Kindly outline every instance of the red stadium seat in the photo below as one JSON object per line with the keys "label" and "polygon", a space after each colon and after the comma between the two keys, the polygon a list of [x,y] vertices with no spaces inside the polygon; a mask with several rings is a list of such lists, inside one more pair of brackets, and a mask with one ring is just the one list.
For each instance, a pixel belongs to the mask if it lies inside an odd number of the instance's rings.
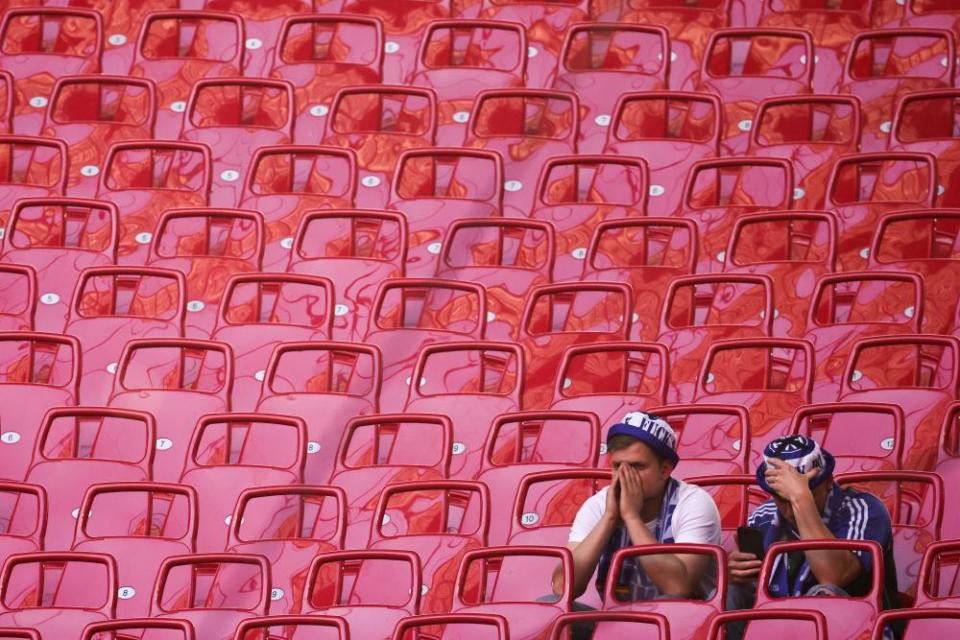
{"label": "red stadium seat", "polygon": [[598,638],[633,637],[654,640],[669,640],[669,621],[664,615],[652,613],[598,611],[596,612],[581,612],[564,614],[556,618],[548,640],[572,640],[575,636],[575,629],[581,625],[592,625],[594,636]]}
{"label": "red stadium seat", "polygon": [[960,35],[960,15],[958,15],[958,7],[948,0],[915,0],[905,3],[900,23],[905,27],[924,27],[947,28],[951,29],[955,36]]}
{"label": "red stadium seat", "polygon": [[960,89],[937,90],[913,92],[904,96],[897,102],[889,144],[891,150],[902,151],[925,152],[935,155],[938,178],[936,193],[937,205],[944,207],[960,207],[960,172],[956,171],[960,163],[960,147],[957,143],[958,134],[955,123],[956,102],[960,97]]}
{"label": "red stadium seat", "polygon": [[581,100],[579,151],[583,153],[600,153],[604,146],[617,99],[623,92],[660,91],[668,89],[667,75],[669,67],[670,43],[669,34],[663,26],[635,25],[614,22],[573,24],[567,31],[562,50],[559,57],[557,75],[553,83],[554,88],[575,93]]}
{"label": "red stadium seat", "polygon": [[[960,456],[960,402],[956,402],[947,407],[940,433],[942,440],[939,448],[937,465],[934,470],[944,479],[945,499],[945,504],[955,504],[958,488],[960,488],[960,464],[958,460]],[[944,539],[960,539],[960,519],[953,510],[949,509],[945,512],[942,530]]]}
{"label": "red stadium seat", "polygon": [[[906,437],[906,420],[903,409],[899,405],[891,403],[843,401],[834,403],[819,403],[801,407],[795,412],[790,427],[790,434],[800,434],[814,439],[832,454],[836,462],[835,473],[896,471],[902,468],[903,450]],[[866,437],[863,427],[869,423],[870,438]]]}
{"label": "red stadium seat", "polygon": [[957,583],[960,555],[960,543],[956,540],[936,541],[926,548],[919,578],[915,607],[925,609],[957,608],[960,603],[960,590]]}
{"label": "red stadium seat", "polygon": [[0,567],[14,554],[30,553],[42,550],[46,524],[47,497],[43,486],[11,482],[0,482]]}
{"label": "red stadium seat", "polygon": [[46,638],[70,637],[75,635],[89,623],[111,620],[115,617],[117,590],[116,562],[111,556],[104,554],[42,552],[11,556],[4,565],[0,579],[5,595],[0,602],[0,627],[33,628]]}
{"label": "red stadium seat", "polygon": [[6,71],[0,70],[0,135],[12,133],[13,129],[12,123],[14,107],[13,108],[15,93],[15,82],[12,74]]}
{"label": "red stadium seat", "polygon": [[407,617],[399,621],[390,640],[418,640],[422,638],[437,638],[441,640],[454,640],[460,638],[468,638],[472,640],[508,640],[511,636],[506,618],[497,614],[476,614],[461,613],[457,614],[438,614]]}
{"label": "red stadium seat", "polygon": [[[751,421],[746,409],[741,406],[699,402],[695,404],[673,404],[662,407],[649,409],[650,413],[668,422],[678,435],[677,450],[681,460],[675,472],[677,478],[739,474],[754,468],[750,459],[752,431]],[[604,459],[600,466],[608,466],[608,460]],[[610,425],[605,425],[604,434],[608,430]]]}
{"label": "red stadium seat", "polygon": [[419,611],[423,613],[441,613],[450,611],[453,606],[457,572],[462,558],[468,551],[485,546],[489,522],[489,491],[485,485],[475,482],[453,481],[399,483],[387,486],[381,494],[372,523],[369,548],[376,550],[398,550],[413,551],[421,558],[423,581]]}
{"label": "red stadium seat", "polygon": [[120,229],[117,255],[118,265],[144,265],[148,258],[148,250],[161,215],[167,209],[207,206],[212,175],[212,162],[209,148],[205,145],[182,142],[144,140],[114,143],[109,147],[97,191],[98,199],[111,202],[120,207]]}
{"label": "red stadium seat", "polygon": [[0,437],[0,478],[16,481],[23,480],[32,460],[43,417],[52,407],[74,405],[78,403],[81,366],[79,341],[71,336],[50,334],[3,331],[0,335]]}
{"label": "red stadium seat", "polygon": [[32,331],[34,327],[34,318],[38,304],[36,271],[30,266],[24,265],[4,264],[0,263],[0,284],[5,295],[0,302],[0,329],[7,331]]}
{"label": "red stadium seat", "polygon": [[184,123],[184,115],[193,85],[200,78],[229,78],[242,76],[245,51],[243,20],[240,15],[214,11],[158,11],[149,13],[143,20],[130,73],[131,77],[149,77],[156,83],[158,104],[155,134],[158,139],[177,140]]}
{"label": "red stadium seat", "polygon": [[[534,640],[542,638],[560,615],[569,613],[572,601],[573,559],[569,549],[528,546],[511,546],[507,547],[491,547],[470,551],[463,557],[456,582],[453,611],[460,614],[474,614],[495,613],[504,616],[508,622],[511,638],[517,640]],[[562,568],[564,591],[555,602],[543,602],[542,598],[549,585],[558,562]]]}
{"label": "red stadium seat", "polygon": [[91,623],[84,628],[81,640],[112,640],[129,632],[134,637],[153,640],[194,640],[196,636],[192,624],[186,620],[145,618],[132,618],[103,622]]}
{"label": "red stadium seat", "polygon": [[920,207],[933,207],[937,194],[937,159],[930,153],[898,152],[849,154],[839,158],[830,177],[825,207],[834,212],[838,222],[837,270],[846,271],[865,269],[870,258],[871,242],[882,215],[899,210],[911,210]]}
{"label": "red stadium seat", "polygon": [[721,535],[721,545],[728,553],[739,548],[735,536],[739,527],[745,524],[750,513],[769,499],[769,495],[757,485],[755,473],[739,475],[686,477],[684,481],[702,488],[711,495],[720,513]]}
{"label": "red stadium seat", "polygon": [[266,368],[256,412],[261,412],[296,416],[324,416],[323,420],[309,420],[307,424],[307,462],[304,473],[304,483],[314,485],[328,482],[335,463],[335,454],[342,438],[343,428],[352,418],[378,413],[382,366],[379,349],[371,345],[352,343],[311,341],[307,342],[284,342],[277,345]]}
{"label": "red stadium seat", "polygon": [[649,191],[648,214],[658,216],[675,215],[684,200],[684,182],[690,169],[697,161],[718,156],[722,133],[722,107],[720,98],[712,93],[662,92],[639,92],[622,94],[614,111],[614,116],[609,128],[604,153],[645,158],[649,167]]}
{"label": "red stadium seat", "polygon": [[258,554],[268,558],[271,564],[271,601],[270,610],[273,615],[302,613],[304,606],[303,598],[307,587],[307,578],[316,555],[342,549],[346,523],[346,496],[340,487],[305,486],[252,487],[240,494],[231,521],[226,548],[231,552],[245,554]]}
{"label": "red stadium seat", "polygon": [[265,617],[248,618],[238,624],[233,640],[257,640],[262,638],[281,637],[290,640],[306,639],[315,640],[349,640],[349,629],[347,621],[339,617],[313,615],[309,616],[283,615],[273,614]]}
{"label": "red stadium seat", "polygon": [[150,411],[156,420],[156,454],[152,464],[153,479],[159,482],[177,482],[189,453],[188,448],[195,426],[203,415],[229,411],[233,374],[233,351],[227,343],[174,339],[134,339],[127,342],[120,357],[109,402],[110,407]]}
{"label": "red stadium seat", "polygon": [[711,621],[710,630],[705,638],[709,640],[721,640],[726,638],[726,624],[737,623],[744,625],[742,637],[754,640],[772,635],[782,640],[827,640],[827,621],[823,613],[813,610],[771,609],[734,611],[717,614]]}
{"label": "red stadium seat", "polygon": [[189,621],[193,625],[198,639],[211,640],[233,640],[236,627],[247,618],[268,615],[271,592],[270,582],[271,576],[269,561],[264,556],[239,554],[198,554],[172,557],[163,562],[153,595],[151,616],[156,619],[181,619]]}
{"label": "red stadium seat", "polygon": [[26,481],[44,486],[48,497],[47,526],[44,542],[44,550],[68,550],[73,542],[74,521],[78,519],[84,495],[90,486],[102,482],[141,482],[151,480],[151,468],[155,447],[155,420],[146,412],[94,407],[65,407],[48,410],[39,432],[33,462],[26,476]]}
{"label": "red stadium seat", "polygon": [[399,620],[417,613],[422,591],[420,559],[415,553],[404,551],[375,551],[367,550],[325,553],[318,555],[312,563],[304,596],[304,610],[311,615],[336,616],[347,620],[354,637],[388,638]]}
{"label": "red stadium seat", "polygon": [[387,486],[405,482],[445,480],[449,475],[453,446],[453,432],[450,419],[445,416],[420,413],[383,414],[352,419],[345,425],[330,484],[344,488],[347,497],[346,518],[348,524],[344,546],[350,549],[367,548],[378,497]]}
{"label": "red stadium seat", "polygon": [[586,499],[595,494],[610,483],[611,475],[610,470],[571,468],[529,473],[520,480],[515,496],[514,511],[510,520],[509,545],[563,546],[567,544],[570,528],[580,507]]}
{"label": "red stadium seat", "polygon": [[32,197],[61,196],[65,193],[68,168],[67,164],[68,150],[64,142],[58,139],[0,134],[0,228],[5,227],[10,211],[18,199]]}
{"label": "red stadium seat", "polygon": [[204,416],[196,426],[180,482],[195,488],[199,499],[199,514],[195,548],[201,552],[219,552],[225,548],[228,531],[237,500],[246,487],[296,485],[302,482],[306,453],[306,427],[303,418],[265,414],[225,413]]}
{"label": "red stadium seat", "polygon": [[71,551],[108,554],[116,558],[118,585],[117,618],[146,617],[150,611],[152,590],[159,573],[160,565],[166,558],[193,552],[197,526],[197,495],[190,486],[134,482],[110,484],[94,484],[88,488],[81,504]]}
{"label": "red stadium seat", "polygon": [[870,640],[882,640],[887,628],[894,624],[904,625],[902,640],[916,640],[935,637],[950,637],[960,632],[960,609],[903,609],[894,611],[888,611],[879,615]]}

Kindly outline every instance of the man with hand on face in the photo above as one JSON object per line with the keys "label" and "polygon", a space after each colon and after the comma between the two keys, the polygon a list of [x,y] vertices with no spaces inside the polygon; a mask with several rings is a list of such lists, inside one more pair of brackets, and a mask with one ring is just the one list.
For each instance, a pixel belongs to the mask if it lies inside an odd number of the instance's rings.
{"label": "man with hand on face", "polygon": [[[749,527],[760,530],[764,553],[776,542],[795,540],[840,539],[877,541],[884,552],[884,609],[895,607],[898,592],[892,545],[892,525],[886,506],[873,494],[842,487],[833,481],[834,458],[813,439],[800,435],[777,438],[764,449],[764,458],[757,471],[757,482],[772,498],[757,507],[748,520]],[[822,595],[863,596],[869,592],[872,567],[870,554],[840,550],[811,550],[779,555],[773,567],[768,588],[773,597]],[[745,609],[753,606],[762,560],[753,554],[735,550],[728,557],[730,584],[727,599],[727,609]]]}
{"label": "man with hand on face", "polygon": [[[602,596],[611,560],[617,550],[629,546],[669,543],[719,544],[721,536],[720,516],[714,501],[705,490],[670,477],[678,462],[676,434],[666,421],[642,412],[626,414],[622,422],[611,426],[607,438],[607,449],[612,469],[612,483],[584,502],[577,514],[569,535],[568,546],[573,556],[573,595],[578,598],[585,592],[591,577],[597,568],[597,588]],[[716,587],[715,571],[708,558],[700,555],[663,554],[630,559],[625,565],[617,582],[624,600],[646,600],[658,598],[708,598]],[[559,566],[552,577],[554,594],[561,593],[563,585],[562,571]],[[587,608],[577,603],[577,610]]]}

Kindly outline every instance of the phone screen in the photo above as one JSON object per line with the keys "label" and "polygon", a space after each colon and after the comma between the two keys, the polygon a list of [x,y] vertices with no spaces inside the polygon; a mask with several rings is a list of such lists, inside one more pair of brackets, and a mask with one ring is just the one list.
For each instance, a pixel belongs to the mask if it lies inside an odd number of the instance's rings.
{"label": "phone screen", "polygon": [[764,555],[763,535],[761,530],[751,527],[739,527],[737,530],[737,539],[739,551],[752,554],[761,560]]}

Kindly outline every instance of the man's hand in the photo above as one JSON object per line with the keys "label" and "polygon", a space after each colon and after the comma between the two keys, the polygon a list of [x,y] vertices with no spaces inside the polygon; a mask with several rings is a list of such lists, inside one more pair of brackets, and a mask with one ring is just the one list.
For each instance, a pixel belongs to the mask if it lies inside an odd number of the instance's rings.
{"label": "man's hand", "polygon": [[612,470],[612,480],[607,492],[605,506],[604,517],[619,525],[621,516],[620,512],[618,487],[620,487],[620,475],[617,469]]}
{"label": "man's hand", "polygon": [[638,472],[631,466],[624,464],[619,467],[620,487],[619,514],[625,522],[630,521],[642,522],[641,514],[644,498],[644,491],[642,481]]}
{"label": "man's hand", "polygon": [[738,550],[728,554],[728,572],[731,581],[738,584],[749,585],[756,583],[761,569],[762,561],[753,554],[743,552]]}
{"label": "man's hand", "polygon": [[801,475],[794,467],[779,459],[773,458],[768,461],[765,478],[769,486],[784,500],[794,503],[798,500],[812,495],[809,483],[817,474],[819,470],[814,468]]}

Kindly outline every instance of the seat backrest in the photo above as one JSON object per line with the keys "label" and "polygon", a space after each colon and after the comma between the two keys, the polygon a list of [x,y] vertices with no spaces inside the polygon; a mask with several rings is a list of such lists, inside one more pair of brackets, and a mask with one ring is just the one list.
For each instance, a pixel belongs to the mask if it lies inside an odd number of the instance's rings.
{"label": "seat backrest", "polygon": [[704,159],[693,164],[687,174],[682,210],[686,214],[695,215],[699,212],[718,209],[742,212],[791,209],[795,195],[793,163],[785,159],[756,157],[738,158],[728,157]]}
{"label": "seat backrest", "polygon": [[522,54],[527,48],[527,32],[519,23],[493,20],[475,20],[451,19],[433,21],[427,24],[420,40],[420,48],[416,65],[417,83],[431,84],[429,78],[432,71],[451,70],[468,74],[475,70],[496,71],[513,75],[523,84],[527,63],[527,56]]}
{"label": "seat backrest", "polygon": [[[712,88],[727,89],[724,81],[748,78],[763,78],[773,82],[791,80],[808,90],[812,83],[814,72],[814,42],[809,32],[797,29],[730,28],[713,31],[706,46],[701,72],[701,83]],[[736,94],[736,87],[731,86],[735,93],[730,97],[743,98]]]}
{"label": "seat backrest", "polygon": [[[854,36],[847,51],[843,80],[848,89],[857,82],[868,82],[882,79],[900,81],[925,79],[946,87],[952,86],[956,67],[956,56],[952,33],[948,30],[932,29],[901,28],[861,31]],[[905,89],[928,88],[906,84]]]}
{"label": "seat backrest", "polygon": [[51,65],[57,66],[56,57],[73,58],[85,62],[82,72],[99,72],[103,45],[103,18],[100,11],[88,9],[55,7],[24,7],[10,9],[4,14],[0,29],[0,50],[14,61],[49,60]]}
{"label": "seat backrest", "polygon": [[335,607],[387,607],[400,609],[410,615],[417,614],[421,594],[421,560],[414,552],[391,550],[364,550],[360,551],[343,551],[320,554],[312,562],[304,593],[304,609],[318,611]]}
{"label": "seat backrest", "polygon": [[406,218],[399,212],[362,209],[319,209],[307,212],[301,219],[291,249],[289,269],[301,272],[310,270],[307,264],[317,260],[330,259],[340,260],[349,259],[370,262],[379,262],[393,267],[397,273],[402,274],[406,263],[408,235]]}
{"label": "seat backrest", "polygon": [[16,538],[32,542],[38,549],[42,547],[46,526],[47,497],[45,489],[39,485],[14,482],[0,482],[0,538]]}
{"label": "seat backrest", "polygon": [[507,141],[536,140],[546,143],[552,142],[567,146],[571,152],[575,151],[579,128],[579,99],[574,93],[542,89],[488,89],[477,94],[469,120],[469,126],[465,141],[466,146],[482,147]]}
{"label": "seat backrest", "polygon": [[653,640],[669,640],[669,621],[665,615],[653,612],[645,613],[621,611],[592,611],[562,614],[553,622],[548,640],[572,640],[575,636],[577,627],[596,624],[594,633],[607,634],[611,637],[635,637]]}
{"label": "seat backrest", "polygon": [[605,335],[610,339],[626,339],[629,333],[632,304],[632,293],[629,285],[623,283],[603,282],[581,282],[538,286],[528,295],[520,331],[521,337],[530,338],[552,334],[588,334]]}
{"label": "seat backrest", "polygon": [[228,282],[224,291],[217,324],[217,330],[233,326],[266,325],[288,325],[308,327],[328,337],[331,333],[334,314],[334,285],[328,278],[296,274],[275,274],[259,273],[234,275]]}
{"label": "seat backrest", "polygon": [[338,550],[343,547],[346,523],[346,495],[341,487],[307,486],[282,486],[278,487],[261,487],[246,489],[240,496],[230,522],[227,545],[227,549],[242,547],[246,544],[266,541],[292,544],[316,542],[323,542]]}
{"label": "seat backrest", "polygon": [[143,20],[134,54],[132,74],[149,76],[165,63],[169,69],[170,61],[177,60],[183,63],[204,64],[200,69],[210,76],[240,75],[243,70],[245,44],[243,19],[238,15],[225,12],[205,11],[173,11],[152,11]]}
{"label": "seat backrest", "polygon": [[932,269],[946,261],[957,262],[960,257],[960,209],[928,208],[886,214],[880,219],[870,252],[870,264],[882,268],[897,268],[884,265],[897,265],[920,269],[928,265]]}
{"label": "seat backrest", "polygon": [[187,106],[181,136],[202,129],[231,129],[260,128],[278,131],[284,135],[288,141],[292,139],[294,112],[294,86],[287,81],[256,78],[203,78],[194,83]]}
{"label": "seat backrest", "polygon": [[164,193],[175,192],[195,196],[204,202],[208,199],[212,177],[212,163],[210,148],[203,144],[178,141],[143,140],[116,142],[109,147],[98,187],[98,195],[102,196],[114,192],[149,190]]}
{"label": "seat backrest", "polygon": [[949,541],[938,541],[931,544],[925,550],[918,583],[915,606],[922,608],[938,608],[951,605],[956,606],[960,598],[960,542],[953,540]]}
{"label": "seat backrest", "polygon": [[144,478],[149,478],[155,452],[156,428],[154,416],[146,412],[102,407],[57,407],[49,410],[44,417],[37,440],[32,467],[59,460],[84,460],[133,465],[141,469]]}
{"label": "seat backrest", "polygon": [[[695,555],[708,559],[710,563],[705,570],[709,574],[714,572],[716,579],[716,586],[713,593],[701,595],[700,599],[693,598],[680,601],[712,607],[718,612],[723,611],[726,594],[726,554],[721,546],[705,544],[654,544],[623,548],[615,553],[611,561],[604,589],[603,601],[608,608],[619,603],[629,602],[630,596],[628,592],[626,602],[621,596],[622,587],[620,577],[627,561],[662,555],[682,554]],[[677,599],[668,597],[658,598],[658,602],[666,602]]]}
{"label": "seat backrest", "polygon": [[[730,404],[711,404],[699,402],[695,404],[674,404],[649,409],[649,413],[665,420],[677,433],[677,450],[680,456],[682,466],[692,466],[693,462],[712,461],[730,462],[747,472],[750,447],[750,420],[746,408]],[[690,465],[684,465],[683,460],[689,460]]]}
{"label": "seat backrest", "polygon": [[191,472],[208,468],[237,466],[263,468],[286,471],[298,478],[302,478],[306,455],[306,426],[303,418],[260,413],[226,413],[205,415],[198,423],[194,432],[182,476],[186,477]]}
{"label": "seat backrest", "polygon": [[[462,558],[455,585],[454,598],[454,610],[479,605],[518,603],[568,609],[572,604],[573,570],[573,559],[570,551],[562,547],[522,546],[502,546],[468,551]],[[549,590],[554,570],[560,561],[564,588],[556,602],[543,602],[542,595]]]}
{"label": "seat backrest", "polygon": [[441,640],[445,638],[471,638],[471,640],[506,640],[510,637],[507,620],[503,616],[494,614],[453,613],[447,614],[421,615],[404,618],[399,621],[392,636],[392,640]]}
{"label": "seat backrest", "polygon": [[489,490],[484,484],[476,482],[445,480],[398,483],[386,486],[381,493],[373,521],[370,539],[371,546],[378,541],[405,536],[451,536],[470,539],[485,543],[489,524]]}
{"label": "seat backrest", "polygon": [[719,150],[719,141],[722,134],[722,106],[719,97],[713,94],[673,91],[626,93],[620,96],[608,134],[607,148],[616,147],[620,153],[628,153],[633,143],[641,143],[645,141],[670,141],[681,145],[702,146],[715,155]]}
{"label": "seat backrest", "polygon": [[827,640],[827,621],[823,613],[815,610],[767,609],[722,612],[712,618],[707,640],[721,640],[727,637],[726,630],[730,624],[744,625],[745,637],[762,637],[766,634],[773,633],[784,640]]}
{"label": "seat backrest", "polygon": [[267,615],[270,598],[270,566],[266,558],[258,555],[236,554],[199,554],[178,556],[165,559],[158,574],[151,611],[152,615],[169,614],[199,610],[229,610],[240,611],[259,616]]}
{"label": "seat backrest", "polygon": [[826,196],[825,205],[828,209],[835,210],[843,207],[872,205],[881,207],[885,210],[897,208],[932,207],[938,194],[936,157],[930,153],[906,151],[888,151],[868,153],[848,154],[841,156],[833,167]]}
{"label": "seat backrest", "polygon": [[0,577],[3,596],[0,600],[0,614],[33,609],[77,609],[100,613],[106,619],[114,619],[117,597],[117,567],[113,557],[105,554],[53,552],[38,552],[10,556],[4,565]]}
{"label": "seat backrest", "polygon": [[544,164],[539,176],[536,201],[530,217],[551,222],[565,210],[579,208],[606,210],[612,208],[625,210],[624,217],[645,215],[650,192],[649,168],[646,161],[641,157],[605,155],[566,155],[551,157]]}
{"label": "seat backrest", "polygon": [[693,273],[697,257],[697,245],[698,231],[693,221],[680,218],[637,218],[618,220],[605,220],[595,227],[583,264],[583,276],[588,277],[597,277],[621,270],[639,276],[656,273],[684,275]]}
{"label": "seat backrest", "polygon": [[[437,98],[432,89],[404,86],[365,85],[339,89],[334,97],[327,119],[323,142],[340,146],[355,147],[377,139],[406,139],[411,146],[425,146],[433,144],[436,135],[437,121]],[[377,163],[385,163],[392,166],[392,159],[379,159]]]}
{"label": "seat backrest", "polygon": [[730,270],[759,264],[786,263],[800,267],[807,265],[819,265],[829,271],[833,271],[836,260],[837,228],[838,224],[836,216],[827,211],[792,211],[780,213],[767,213],[747,214],[736,219],[724,257],[724,270]]}
{"label": "seat backrest", "polygon": [[38,303],[37,288],[37,274],[35,269],[28,265],[6,264],[0,264],[0,286],[4,292],[0,308],[0,321],[4,329],[19,331],[32,331],[34,327],[34,317]]}
{"label": "seat backrest", "polygon": [[453,441],[453,426],[448,416],[424,414],[404,413],[366,416],[354,418],[345,426],[336,462],[335,473],[348,470],[382,466],[395,467],[409,467],[438,470],[445,478],[449,473]]}
{"label": "seat backrest", "polygon": [[819,147],[827,145],[837,153],[852,153],[857,151],[860,143],[861,115],[860,101],[855,96],[827,95],[803,96],[804,95],[767,98],[760,103],[750,131],[750,151],[759,151],[766,147]]}
{"label": "seat backrest", "polygon": [[376,331],[413,329],[418,330],[441,331],[464,335],[474,339],[482,339],[487,319],[486,296],[483,286],[473,283],[453,280],[404,278],[387,280],[382,283],[377,293],[373,307],[372,322],[368,331],[368,336]]}
{"label": "seat backrest", "polygon": [[144,391],[177,391],[206,394],[218,397],[228,406],[233,383],[233,350],[228,343],[190,339],[157,339],[143,338],[130,340],[124,347],[114,379],[112,398],[122,393]]}
{"label": "seat backrest", "polygon": [[[848,470],[857,471],[901,468],[905,436],[905,418],[903,409],[898,404],[846,402],[819,403],[802,407],[795,412],[790,427],[790,432],[813,438],[836,458],[849,459]],[[863,426],[869,424],[869,438]]]}
{"label": "seat backrest", "polygon": [[940,637],[949,637],[960,632],[960,610],[954,609],[937,608],[927,609],[914,608],[889,611],[884,612],[878,617],[870,640],[883,640],[888,629],[893,625],[903,625],[903,631],[901,637],[905,640],[919,640],[923,638]]}
{"label": "seat backrest", "polygon": [[719,510],[721,529],[724,534],[724,548],[729,551],[735,548],[735,531],[746,522],[749,514],[757,507],[769,500],[769,495],[757,485],[755,473],[737,475],[714,475],[685,477],[684,481],[702,488],[710,494]]}
{"label": "seat backrest", "polygon": [[[151,138],[156,114],[157,95],[155,83],[150,79],[126,76],[80,75],[59,78],[54,85],[45,116],[45,128],[77,124],[108,127],[111,131],[122,127],[139,137]],[[88,171],[92,176],[97,173]]]}
{"label": "seat backrest", "polygon": [[484,450],[483,469],[526,464],[559,464],[595,468],[602,449],[599,420],[594,413],[575,411],[525,411],[497,416],[490,427]]}
{"label": "seat backrest", "polygon": [[908,145],[938,141],[951,141],[957,138],[955,119],[956,100],[960,97],[960,89],[942,89],[936,90],[914,92],[904,96],[899,100],[891,131],[891,146]]}
{"label": "seat backrest", "polygon": [[948,406],[945,412],[943,424],[940,430],[942,441],[939,455],[941,459],[960,458],[960,402],[955,402]]}
{"label": "seat backrest", "polygon": [[291,197],[300,197],[310,206],[352,206],[356,194],[357,184],[356,154],[349,149],[311,145],[277,145],[259,147],[254,154],[245,181],[242,204],[252,208],[253,202],[264,202],[272,198]]}
{"label": "seat backrest", "polygon": [[663,306],[660,323],[660,333],[691,328],[732,327],[752,328],[765,335],[771,335],[773,316],[773,282],[770,277],[762,274],[716,274],[677,277],[670,283]]}
{"label": "seat backrest", "polygon": [[286,17],[280,30],[272,66],[272,74],[290,78],[303,68],[312,69],[317,76],[329,79],[334,74],[343,74],[349,70],[357,70],[372,81],[381,78],[383,62],[384,30],[383,23],[380,17],[343,14],[333,15],[301,15],[293,14]]}
{"label": "seat backrest", "polygon": [[258,270],[262,262],[265,240],[263,215],[258,211],[234,209],[206,208],[171,209],[163,213],[158,221],[150,249],[149,263],[154,264],[177,259],[197,260],[213,259],[219,262],[231,262],[244,263],[250,268]]}
{"label": "seat backrest", "polygon": [[960,339],[955,337],[917,334],[912,335],[884,336],[860,339],[853,345],[843,377],[840,398],[854,393],[878,389],[914,389],[936,391],[954,398],[960,388]]}
{"label": "seat backrest", "polygon": [[399,157],[390,192],[389,203],[391,207],[403,207],[405,203],[424,200],[457,201],[487,205],[498,216],[501,209],[503,198],[503,160],[498,153],[481,149],[453,148],[406,149]]}
{"label": "seat backrest", "polygon": [[89,624],[84,629],[80,640],[116,640],[126,637],[140,638],[144,640],[195,640],[195,631],[192,624],[186,620],[149,618],[125,618],[127,619],[100,622]]}
{"label": "seat backrest", "polygon": [[874,271],[865,271],[823,275],[819,278],[814,288],[807,324],[808,331],[820,327],[842,324],[882,324],[899,325],[908,330],[919,332],[923,311],[923,283],[919,275],[910,272]]}
{"label": "seat backrest", "polygon": [[669,32],[663,26],[620,22],[589,22],[572,24],[567,31],[558,61],[560,75],[616,72],[650,76],[666,86],[669,65],[665,62],[670,54]]}
{"label": "seat backrest", "polygon": [[62,389],[65,397],[59,404],[68,404],[77,402],[81,366],[80,357],[81,347],[79,342],[75,337],[68,335],[28,332],[3,331],[0,335],[0,389],[5,385],[37,385]]}
{"label": "seat backrest", "polygon": [[[940,532],[945,509],[943,477],[936,473],[916,471],[864,471],[837,475],[835,479],[839,485],[871,493],[882,500],[887,507],[895,532],[907,530],[920,531],[928,534],[927,543],[941,539]],[[900,585],[901,590],[905,590],[910,585]]]}
{"label": "seat backrest", "polygon": [[523,477],[518,486],[511,524],[511,541],[530,537],[549,529],[561,531],[565,545],[569,529],[582,503],[611,482],[610,470],[570,468],[532,473]]}
{"label": "seat backrest", "polygon": [[411,377],[416,382],[409,385],[408,405],[421,399],[443,397],[453,399],[457,396],[495,395],[509,398],[519,407],[521,401],[525,376],[525,361],[523,349],[516,343],[485,342],[457,342],[428,344],[421,349]]}
{"label": "seat backrest", "polygon": [[294,616],[284,615],[249,618],[240,622],[233,637],[236,640],[267,640],[271,638],[280,637],[292,640],[300,638],[315,640],[349,640],[349,629],[347,621],[343,617],[314,615],[306,616]]}
{"label": "seat backrest", "polygon": [[[114,203],[78,198],[43,197],[39,198],[21,198],[12,208],[3,237],[3,253],[7,254],[28,249],[56,249],[66,251],[82,251],[98,254],[115,263],[119,232],[119,209]],[[19,259],[13,255],[7,255],[10,261]]]}
{"label": "seat backrest", "polygon": [[605,342],[597,344],[579,345],[567,348],[557,374],[554,403],[565,399],[582,398],[586,404],[591,396],[606,396],[613,395],[636,396],[646,398],[653,404],[665,404],[669,379],[669,354],[665,346],[658,343],[616,342]]}
{"label": "seat backrest", "polygon": [[806,402],[810,401],[813,384],[815,367],[813,346],[805,340],[783,339],[746,339],[718,340],[709,346],[698,380],[695,398],[707,398],[715,394],[748,391],[766,393],[784,393],[798,396]]}
{"label": "seat backrest", "polygon": [[448,226],[438,269],[438,275],[453,275],[474,269],[503,269],[505,281],[509,270],[536,272],[545,278],[549,278],[553,267],[555,253],[554,230],[550,223],[533,220],[521,220],[501,218],[457,219]]}
{"label": "seat backrest", "polygon": [[341,395],[367,399],[373,407],[377,406],[381,381],[381,354],[377,346],[353,343],[311,341],[307,342],[284,342],[276,346],[266,369],[260,400],[277,396],[306,394]]}
{"label": "seat backrest", "polygon": [[67,326],[69,331],[71,323],[96,318],[126,318],[161,322],[182,328],[186,311],[186,278],[181,272],[168,269],[149,267],[92,267],[82,271],[74,294]]}
{"label": "seat backrest", "polygon": [[192,550],[195,545],[198,511],[197,493],[193,488],[185,484],[139,483],[118,483],[96,484],[87,489],[80,508],[74,538],[74,547],[88,541],[123,538],[150,538],[182,543],[185,549]]}
{"label": "seat backrest", "polygon": [[6,188],[15,187],[18,191],[25,188],[35,189],[41,192],[51,194],[63,194],[66,186],[68,168],[67,163],[68,152],[66,142],[56,138],[13,135],[0,135],[0,181]]}

